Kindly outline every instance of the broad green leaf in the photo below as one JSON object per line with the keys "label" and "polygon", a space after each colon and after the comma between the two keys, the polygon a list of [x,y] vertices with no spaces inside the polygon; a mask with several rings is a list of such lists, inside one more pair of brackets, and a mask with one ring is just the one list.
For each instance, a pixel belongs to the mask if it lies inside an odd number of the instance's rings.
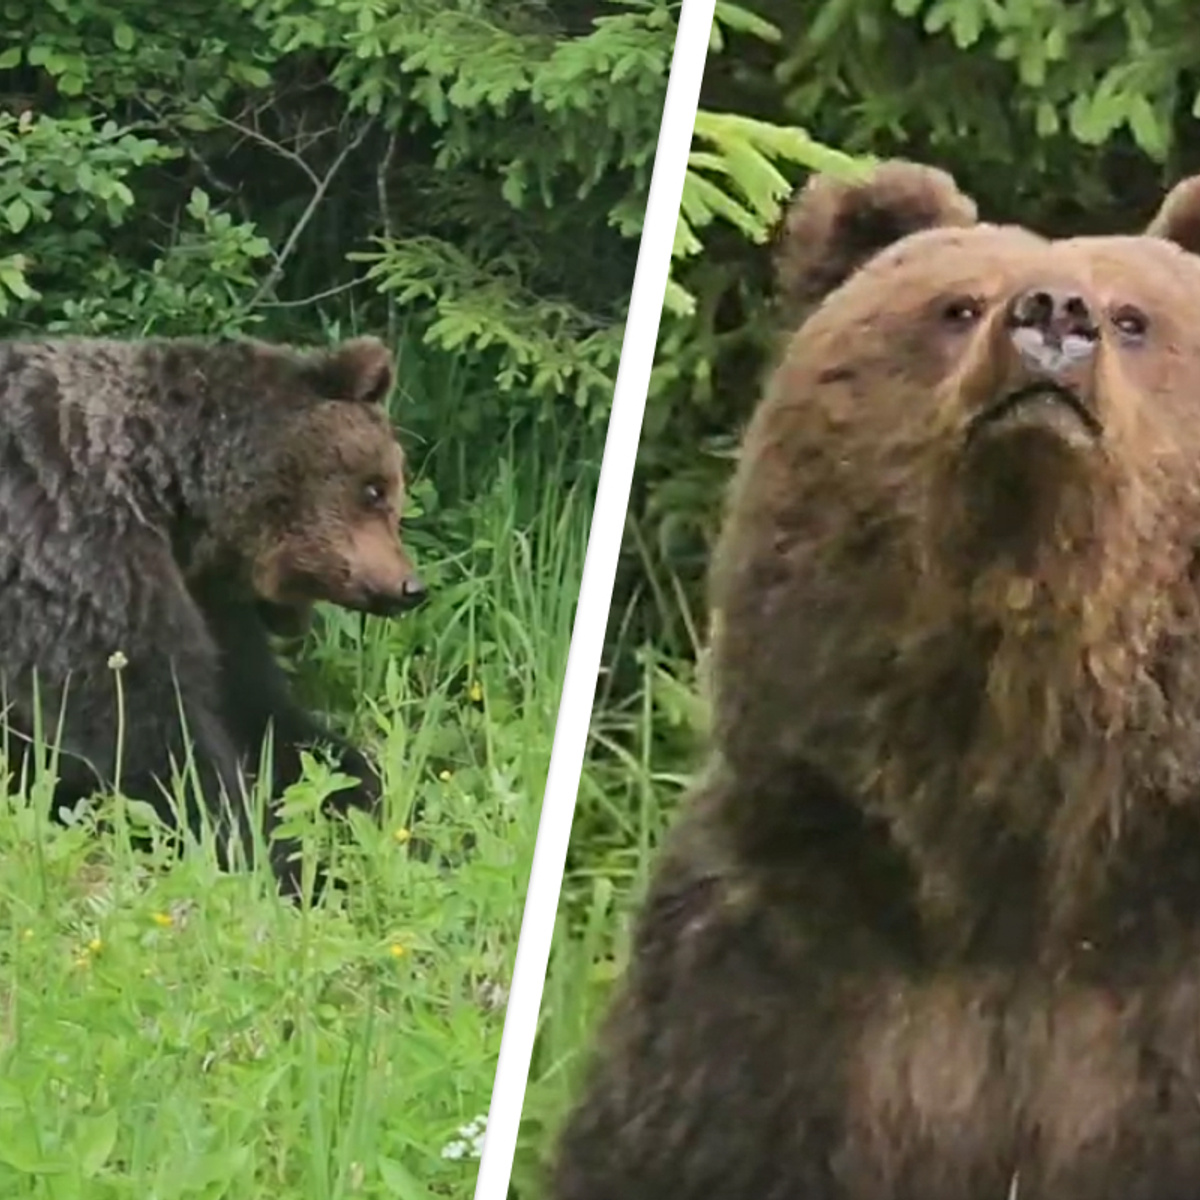
{"label": "broad green leaf", "polygon": [[11,231],[15,234],[19,234],[28,224],[32,214],[29,204],[20,196],[9,202],[5,209],[5,217]]}
{"label": "broad green leaf", "polygon": [[75,1142],[75,1149],[81,1172],[85,1178],[93,1178],[106,1164],[115,1145],[118,1131],[118,1118],[115,1110],[110,1110],[99,1117],[81,1119]]}
{"label": "broad green leaf", "polygon": [[432,1200],[432,1193],[416,1179],[412,1173],[395,1159],[382,1156],[377,1160],[380,1175],[389,1195],[396,1197],[400,1200]]}
{"label": "broad green leaf", "polygon": [[714,23],[723,26],[729,30],[748,34],[770,44],[778,44],[782,38],[782,34],[778,26],[739,4],[730,3],[726,0],[717,0],[714,13]]}

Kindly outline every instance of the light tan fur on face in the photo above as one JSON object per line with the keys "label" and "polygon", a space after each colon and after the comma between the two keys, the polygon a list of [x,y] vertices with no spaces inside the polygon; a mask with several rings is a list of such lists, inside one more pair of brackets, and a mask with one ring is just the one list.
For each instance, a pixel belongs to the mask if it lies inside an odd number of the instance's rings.
{"label": "light tan fur on face", "polygon": [[[887,819],[919,864],[927,919],[970,929],[969,911],[983,903],[976,863],[987,863],[994,829],[1032,840],[1046,858],[1052,900],[1063,921],[1099,889],[1130,804],[1184,797],[1200,782],[1200,763],[1184,768],[1200,736],[1200,679],[1193,700],[1164,704],[1162,648],[1181,629],[1200,628],[1192,565],[1200,535],[1200,382],[1187,341],[1200,300],[1200,263],[1164,242],[1114,238],[1049,243],[1023,230],[981,226],[920,233],[878,254],[795,333],[747,436],[714,577],[714,606],[723,616],[714,669],[719,723],[734,731],[725,748],[738,761],[774,756],[811,762]],[[1046,460],[1062,483],[1024,557],[1013,560],[972,535],[968,515],[978,483],[965,465],[963,435],[972,412],[987,399],[995,313],[1008,297],[1042,278],[1074,280],[1106,322],[1118,306],[1136,302],[1151,316],[1153,341],[1140,351],[1101,346],[1097,390],[1105,434],[1097,446]],[[959,292],[979,297],[992,313],[961,339],[941,338],[929,315]]]}
{"label": "light tan fur on face", "polygon": [[[287,507],[285,522],[264,532],[254,563],[253,582],[258,595],[281,604],[305,604],[323,600],[353,608],[363,607],[371,595],[399,593],[415,573],[400,540],[399,529],[404,497],[404,458],[381,409],[333,400],[298,416],[283,440],[287,448],[279,457],[275,475],[292,497],[302,497],[304,502]],[[367,503],[366,488],[379,487],[383,498],[376,504]]]}

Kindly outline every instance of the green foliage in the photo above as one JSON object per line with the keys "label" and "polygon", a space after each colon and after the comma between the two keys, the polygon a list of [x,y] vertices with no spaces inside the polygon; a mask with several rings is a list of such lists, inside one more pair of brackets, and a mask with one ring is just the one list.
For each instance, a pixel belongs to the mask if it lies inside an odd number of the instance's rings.
{"label": "green foliage", "polygon": [[610,403],[674,38],[679,0],[580,0],[568,5],[465,0],[239,0],[110,6],[92,0],[5,0],[0,46],[0,165],[0,330],[231,333],[252,328],[265,335],[292,336],[328,324],[340,304],[353,300],[357,322],[418,332],[430,352],[467,361],[482,380],[472,428],[546,416],[561,405],[602,421]]}
{"label": "green foliage", "polygon": [[[368,57],[343,80],[354,102],[404,122],[417,102],[437,133],[433,170],[459,172],[458,186],[440,197],[454,232],[403,239],[385,236],[362,259],[372,263],[371,275],[403,305],[419,299],[432,307],[428,341],[454,353],[467,346],[495,352],[500,392],[519,388],[549,404],[561,396],[598,415],[607,413],[632,277],[632,255],[641,227],[674,32],[673,5],[637,0],[626,11],[597,18],[588,37],[556,40],[529,14],[502,24],[495,15],[439,9],[394,18],[355,35],[356,53]],[[395,74],[377,69],[376,55],[394,55],[416,80],[401,92]]]}
{"label": "green foliage", "polygon": [[253,283],[254,264],[271,249],[249,224],[212,209],[206,192],[193,188],[171,245],[150,257],[139,247],[145,266],[123,259],[110,247],[135,224],[136,200],[128,182],[139,170],[177,157],[171,149],[106,119],[98,126],[86,118],[34,117],[28,109],[19,118],[0,113],[0,210],[9,240],[20,247],[0,265],[0,318],[21,316],[23,325],[37,323],[48,331],[101,332],[232,332],[246,322],[240,319],[241,293]]}
{"label": "green foliage", "polygon": [[377,281],[381,292],[393,295],[401,307],[427,301],[435,314],[425,333],[425,341],[450,354],[472,348],[481,352],[496,351],[495,384],[506,397],[514,392],[550,403],[568,396],[578,408],[606,412],[620,355],[624,327],[589,318],[567,300],[540,299],[525,288],[520,261],[501,253],[483,267],[459,246],[435,238],[410,238],[398,243],[388,243],[378,255],[352,256],[372,262],[367,278]]}
{"label": "green foliage", "polygon": [[[764,243],[793,185],[780,169],[780,165],[799,166],[807,170],[846,174],[858,169],[861,162],[826,147],[797,127],[784,127],[736,114],[699,111],[694,128],[695,140],[709,147],[691,152],[682,195],[681,209],[672,254],[676,262],[695,256],[704,248],[699,233],[716,218],[735,228],[752,244]],[[677,282],[667,300],[676,316],[694,316],[695,302]]]}

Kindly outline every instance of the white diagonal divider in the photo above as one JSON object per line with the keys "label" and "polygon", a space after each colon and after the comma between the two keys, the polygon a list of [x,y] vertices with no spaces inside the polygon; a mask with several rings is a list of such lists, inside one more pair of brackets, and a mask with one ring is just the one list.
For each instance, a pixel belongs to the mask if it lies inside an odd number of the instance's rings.
{"label": "white diagonal divider", "polygon": [[602,464],[536,845],[474,1200],[505,1200],[530,1065],[603,644],[655,350],[679,209],[716,0],[683,0]]}

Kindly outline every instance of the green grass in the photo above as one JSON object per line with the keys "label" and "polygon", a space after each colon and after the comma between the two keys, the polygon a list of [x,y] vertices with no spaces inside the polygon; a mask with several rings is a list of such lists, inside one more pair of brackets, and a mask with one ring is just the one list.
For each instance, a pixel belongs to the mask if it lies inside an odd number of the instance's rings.
{"label": "green grass", "polygon": [[[313,910],[280,902],[264,872],[221,875],[203,849],[174,864],[128,848],[128,838],[83,827],[57,829],[45,819],[45,787],[0,801],[0,1196],[74,1200],[205,1198],[335,1200],[345,1197],[467,1197],[474,1192],[478,1145],[472,1143],[488,1107],[591,515],[593,470],[565,470],[579,455],[495,445],[486,478],[464,462],[458,500],[412,523],[434,594],[425,609],[391,623],[330,611],[302,650],[299,686],[377,752],[385,774],[387,811],[382,829],[360,821],[339,837],[311,813],[323,785],[319,769],[288,798],[306,842],[323,844],[349,887]],[[106,810],[129,820],[129,808],[109,799]],[[417,488],[428,507],[438,496]]]}
{"label": "green grass", "polygon": [[[592,721],[589,749],[583,765],[567,863],[509,1189],[510,1200],[543,1200],[545,1175],[558,1130],[578,1094],[595,1030],[626,961],[628,932],[660,845],[698,761],[707,714],[697,677],[699,638],[682,590],[672,580],[661,580],[648,558],[639,554],[643,587],[630,598],[626,613],[613,612],[602,677]],[[655,623],[685,627],[691,640],[691,654],[673,662],[647,647],[630,644],[628,616],[635,610],[659,610]],[[637,676],[615,681],[611,668],[617,662],[636,668]],[[636,536],[626,546],[638,554]]]}

